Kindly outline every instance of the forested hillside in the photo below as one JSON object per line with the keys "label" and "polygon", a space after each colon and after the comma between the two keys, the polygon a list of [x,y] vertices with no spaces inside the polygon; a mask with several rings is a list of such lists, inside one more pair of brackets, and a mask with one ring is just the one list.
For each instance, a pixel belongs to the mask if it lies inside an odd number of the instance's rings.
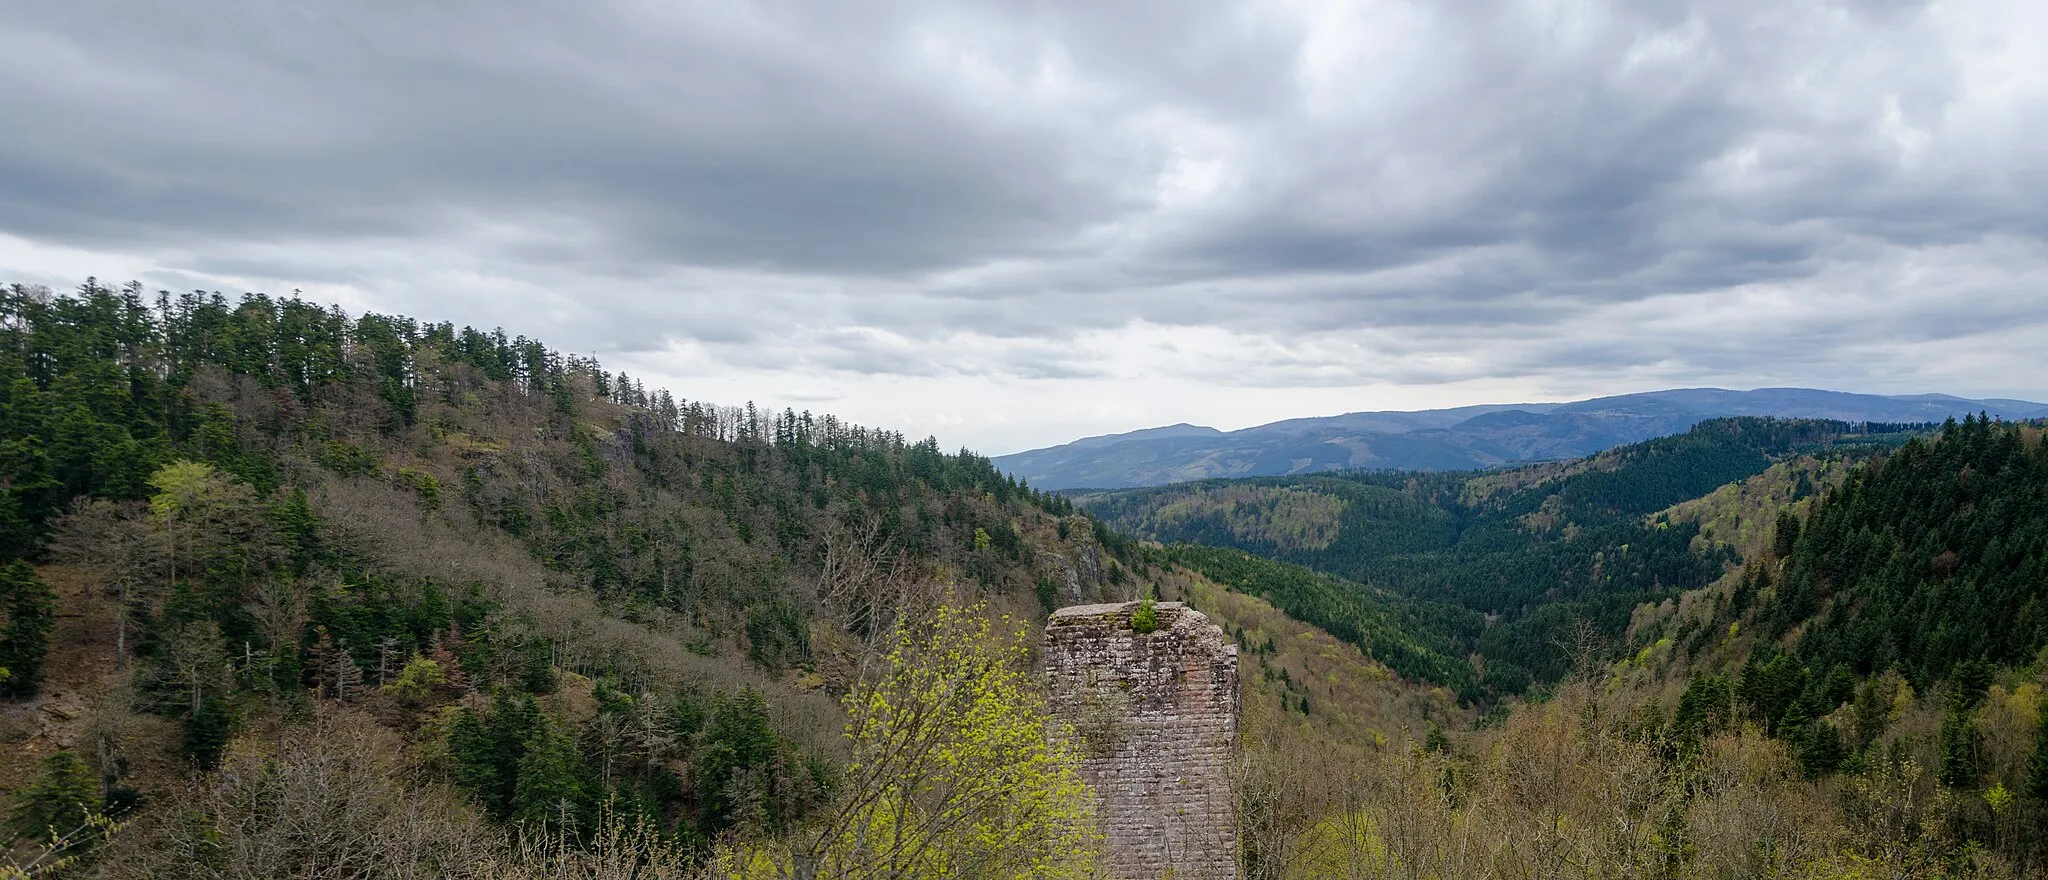
{"label": "forested hillside", "polygon": [[1822,667],[1848,662],[1859,675],[1900,667],[1921,680],[1941,680],[1963,663],[1975,660],[2004,665],[2031,661],[2048,643],[2048,520],[2048,450],[2041,447],[2041,430],[1970,420],[1944,431],[1939,443],[1911,442],[1879,465],[1855,471],[1795,534],[1790,520],[1782,541],[1791,551],[1766,618],[1767,633],[1782,634],[1812,618],[1799,639],[1801,654]]}
{"label": "forested hillside", "polygon": [[[2035,877],[2048,870],[2048,640],[2039,619],[2048,588],[2048,450],[2041,427],[1970,418],[1923,432],[1846,433],[1840,425],[1755,422],[1705,426],[1714,432],[1545,468],[1432,480],[1366,474],[1347,483],[1388,491],[1372,495],[1325,479],[1203,485],[1150,493],[1151,506],[1118,512],[1201,522],[1215,535],[1303,559],[1342,544],[1344,529],[1301,525],[1305,510],[1344,518],[1352,510],[1276,494],[1307,491],[1405,514],[1389,532],[1425,541],[1493,540],[1503,562],[1548,560],[1574,547],[1567,534],[1627,526],[1685,536],[1666,551],[1716,565],[1696,588],[1645,591],[1617,628],[1569,628],[1557,645],[1565,666],[1528,701],[1510,700],[1463,728],[1434,729],[1410,748],[1351,753],[1315,740],[1269,733],[1247,743],[1245,862],[1250,877],[1625,876],[1688,877]],[[1157,553],[1195,568],[1219,564],[1218,584],[1390,628],[1391,591],[1246,556],[1242,550],[1175,545]],[[1400,630],[1417,637],[1458,631],[1404,622]],[[1282,705],[1308,704],[1284,675]],[[1377,630],[1332,630],[1370,647]],[[1239,601],[1187,589],[1196,605]],[[1584,611],[1561,590],[1547,607]],[[1731,473],[1740,478],[1702,492],[1707,480]],[[1486,629],[1513,625],[1501,614]]]}
{"label": "forested hillside", "polygon": [[1308,623],[1356,647],[1401,676],[1446,687],[1468,698],[1473,697],[1474,669],[1465,661],[1463,646],[1484,627],[1484,618],[1477,613],[1439,603],[1420,602],[1373,591],[1361,584],[1238,551],[1192,544],[1178,544],[1147,555],[1161,566],[1182,568],[1238,593],[1259,597],[1296,620]]}
{"label": "forested hillside", "polygon": [[[777,840],[834,802],[850,748],[840,697],[907,655],[897,623],[924,624],[940,604],[978,604],[1028,623],[1054,604],[1133,596],[1132,546],[1054,498],[1017,485],[978,456],[809,413],[771,413],[683,400],[524,337],[382,315],[354,315],[289,298],[157,294],[88,283],[73,296],[16,286],[0,292],[0,678],[10,700],[0,721],[0,787],[15,793],[16,857],[45,871],[102,844],[104,816],[121,826],[104,845],[121,854],[73,866],[114,876],[261,876],[261,857],[330,858],[348,834],[387,835],[378,876],[457,874],[459,865],[541,870],[567,846],[629,831],[701,860],[719,841]],[[532,846],[508,851],[489,823],[520,830]],[[338,785],[349,804],[289,802]],[[246,771],[190,779],[185,772],[225,766]],[[270,818],[252,827],[238,817],[259,806]],[[309,839],[302,822],[337,826]]]}
{"label": "forested hillside", "polygon": [[[1684,434],[1627,446],[1589,458],[1504,471],[1420,474],[1373,472],[1201,483],[1077,497],[1080,504],[1114,526],[1157,541],[1219,546],[1301,565],[1357,583],[1427,627],[1412,627],[1417,635],[1440,634],[1455,640],[1442,653],[1481,655],[1483,691],[1518,694],[1533,682],[1557,680],[1567,670],[1580,626],[1610,641],[1622,633],[1634,608],[1713,583],[1737,557],[1710,544],[1697,547],[1698,523],[1650,515],[1767,470],[1775,459],[1811,452],[1850,458],[1904,442],[1913,426],[1740,418],[1709,421]],[[1290,612],[1330,627],[1305,609]]]}
{"label": "forested hillside", "polygon": [[820,415],[686,401],[521,337],[259,296],[156,295],[89,284],[71,296],[14,286],[0,295],[0,761],[12,841],[1,877],[1092,877],[1094,803],[1029,671],[1035,624],[1055,605],[1152,595],[1204,610],[1241,649],[1245,717],[1236,777],[1244,877],[2031,877],[2048,869],[2048,452],[2041,427],[1976,419],[1936,426],[1733,419],[1572,462],[1459,474],[1360,473],[1197,484],[1077,499],[1101,520],[1002,476],[986,459]]}

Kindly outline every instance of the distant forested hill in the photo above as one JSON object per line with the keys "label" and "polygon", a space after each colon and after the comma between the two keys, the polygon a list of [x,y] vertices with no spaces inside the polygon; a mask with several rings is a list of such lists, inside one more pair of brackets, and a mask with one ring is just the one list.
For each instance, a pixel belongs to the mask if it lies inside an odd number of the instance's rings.
{"label": "distant forested hill", "polygon": [[1703,420],[1739,415],[1891,423],[1934,422],[1981,413],[2008,419],[2048,418],[2048,404],[2014,400],[1972,400],[1942,395],[1879,396],[1807,389],[1777,388],[1746,391],[1679,389],[1555,404],[1490,405],[1415,412],[1372,412],[1289,420],[1228,432],[1186,424],[1094,438],[995,458],[998,467],[1039,487],[1056,489],[1140,487],[1211,478],[1287,475],[1351,469],[1461,470],[1584,456],[1619,445],[1680,433]]}
{"label": "distant forested hill", "polygon": [[[1410,613],[1452,642],[1442,653],[1476,652],[1485,658],[1484,682],[1497,692],[1517,692],[1533,680],[1556,680],[1571,661],[1570,628],[1584,624],[1608,638],[1619,637],[1635,608],[1716,582],[1738,556],[1700,538],[1700,524],[1650,515],[1764,472],[1775,460],[1807,452],[1851,457],[1907,442],[1909,426],[1863,426],[1837,422],[1735,418],[1709,421],[1683,434],[1628,446],[1585,459],[1500,472],[1397,473],[1369,472],[1208,482],[1076,496],[1085,509],[1120,529],[1161,542],[1226,547],[1332,574],[1392,600],[1415,603]],[[1173,557],[1202,569],[1203,552],[1178,548]],[[1292,614],[1336,630],[1328,621],[1275,600]],[[1814,491],[1809,481],[1797,497]]]}

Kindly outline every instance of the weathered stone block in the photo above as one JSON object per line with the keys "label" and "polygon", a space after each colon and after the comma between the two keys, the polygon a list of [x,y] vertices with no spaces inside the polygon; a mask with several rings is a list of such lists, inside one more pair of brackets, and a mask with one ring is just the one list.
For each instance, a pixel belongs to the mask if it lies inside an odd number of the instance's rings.
{"label": "weathered stone block", "polygon": [[1044,657],[1055,712],[1077,729],[1085,756],[1081,772],[1101,798],[1101,821],[1110,876],[1116,880],[1154,880],[1169,875],[1177,880],[1235,880],[1236,833],[1230,771],[1236,746],[1239,705],[1237,649],[1205,616],[1176,602],[1155,605],[1159,628],[1147,635],[1133,631],[1131,617],[1139,602],[1065,607],[1053,613],[1046,628]]}

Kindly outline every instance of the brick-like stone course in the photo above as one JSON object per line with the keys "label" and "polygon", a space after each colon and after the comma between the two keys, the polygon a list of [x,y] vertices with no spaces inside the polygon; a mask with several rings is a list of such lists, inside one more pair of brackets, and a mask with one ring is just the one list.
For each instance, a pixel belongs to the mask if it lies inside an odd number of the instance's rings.
{"label": "brick-like stone course", "polygon": [[1176,602],[1155,605],[1159,628],[1150,634],[1136,634],[1130,622],[1138,602],[1067,607],[1053,612],[1046,629],[1044,655],[1055,712],[1082,732],[1083,776],[1101,797],[1101,823],[1110,877],[1116,880],[1235,880],[1236,833],[1230,771],[1236,746],[1239,705],[1237,648],[1205,616]]}

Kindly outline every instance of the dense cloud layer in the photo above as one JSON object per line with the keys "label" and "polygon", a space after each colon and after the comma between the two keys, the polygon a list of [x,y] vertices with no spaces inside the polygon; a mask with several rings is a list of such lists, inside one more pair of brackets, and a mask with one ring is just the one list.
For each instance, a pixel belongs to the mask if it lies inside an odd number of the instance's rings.
{"label": "dense cloud layer", "polygon": [[170,288],[294,290],[356,306],[506,326],[664,380],[686,396],[810,405],[998,451],[1182,419],[1234,426],[1292,415],[1607,393],[1673,385],[1798,384],[2040,398],[2048,317],[2048,78],[2048,6],[2005,2],[1422,2],[1251,4],[484,2],[292,4],[243,0],[142,4],[84,1],[21,5],[0,20],[0,276],[71,285],[89,273]]}

